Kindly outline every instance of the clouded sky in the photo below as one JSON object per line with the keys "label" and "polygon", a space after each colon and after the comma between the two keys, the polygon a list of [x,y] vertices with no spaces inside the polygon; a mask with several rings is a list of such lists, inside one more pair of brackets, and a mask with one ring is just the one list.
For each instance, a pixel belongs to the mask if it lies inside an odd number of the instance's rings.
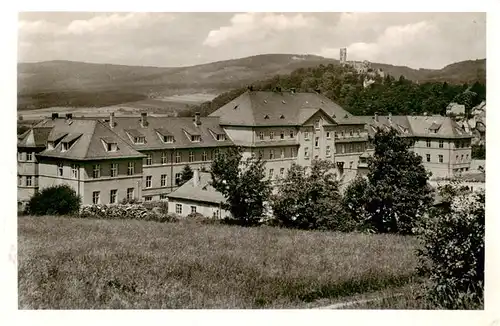
{"label": "clouded sky", "polygon": [[19,20],[18,60],[22,62],[53,60],[66,60],[134,65],[163,66],[185,66],[267,53],[315,54],[338,59],[340,47],[348,47],[348,60],[362,60],[421,68],[440,68],[452,62],[486,57],[486,15],[482,13],[229,13],[61,13],[20,13]]}

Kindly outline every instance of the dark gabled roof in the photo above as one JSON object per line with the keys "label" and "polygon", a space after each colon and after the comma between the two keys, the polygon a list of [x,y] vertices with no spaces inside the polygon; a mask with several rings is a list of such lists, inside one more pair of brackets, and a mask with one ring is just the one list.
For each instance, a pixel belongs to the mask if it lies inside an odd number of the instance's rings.
{"label": "dark gabled roof", "polygon": [[[370,135],[373,136],[377,127],[382,128],[393,128],[403,136],[407,136],[433,138],[471,138],[472,134],[466,131],[462,128],[452,119],[448,117],[438,116],[378,116],[376,121],[372,116],[359,117],[367,123],[367,129]],[[436,130],[438,132],[430,132]]]}
{"label": "dark gabled roof", "polygon": [[[77,119],[73,119],[70,126],[65,119],[55,119],[47,121],[44,125],[52,128],[48,138],[51,139],[56,139],[64,134],[67,139],[70,139],[74,142],[68,150],[62,152],[62,142],[60,142],[52,149],[46,149],[39,154],[39,156],[69,159],[74,160],[96,160],[118,158],[140,158],[145,156],[133,149],[105,124],[97,120]],[[105,139],[110,142],[117,143],[117,150],[113,152],[108,152],[101,141]]]}
{"label": "dark gabled roof", "polygon": [[61,142],[65,142],[69,143],[75,140],[81,136],[82,136],[82,133],[68,133],[61,141]]}
{"label": "dark gabled roof", "polygon": [[225,197],[211,186],[210,183],[212,179],[210,173],[204,172],[199,172],[199,179],[198,186],[194,186],[193,179],[191,179],[176,190],[167,195],[168,198],[176,199],[175,198],[188,200],[193,201],[209,203],[218,204],[227,202],[226,201]]}
{"label": "dark gabled roof", "polygon": [[52,132],[49,134],[48,141],[58,141],[60,140],[67,135],[68,135],[69,131],[67,132]]}
{"label": "dark gabled roof", "polygon": [[28,130],[19,137],[18,142],[18,147],[45,147],[50,133],[53,127],[33,127],[32,129]]}
{"label": "dark gabled roof", "polygon": [[325,112],[328,117],[334,117],[335,123],[351,123],[357,120],[353,116],[337,104],[320,94],[314,93],[269,92],[257,91],[247,91],[237,98],[218,109],[209,116],[220,117],[221,125],[258,126],[299,126],[304,123],[317,112],[321,110]]}
{"label": "dark gabled roof", "polygon": [[[115,117],[115,126],[112,130],[119,135],[133,148],[140,150],[146,150],[178,148],[196,148],[226,146],[231,146],[233,143],[219,124],[219,118],[215,117],[200,117],[201,125],[195,125],[192,117],[148,117],[148,126],[144,128],[140,128],[140,119],[137,117]],[[137,145],[130,141],[129,137],[126,136],[126,130],[137,129],[145,136],[146,140],[145,144]],[[157,131],[157,129],[174,137],[174,143],[165,143],[158,135]],[[226,140],[222,141],[217,141],[210,132],[209,129],[216,133],[226,135]],[[193,143],[186,133],[187,132],[192,135],[201,135],[201,141]]]}

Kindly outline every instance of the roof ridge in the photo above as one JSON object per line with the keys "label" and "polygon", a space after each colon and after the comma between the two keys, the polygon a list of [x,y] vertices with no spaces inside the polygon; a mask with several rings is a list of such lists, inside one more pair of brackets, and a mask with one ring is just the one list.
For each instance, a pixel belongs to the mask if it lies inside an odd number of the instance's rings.
{"label": "roof ridge", "polygon": [[90,148],[91,141],[93,137],[95,134],[95,130],[98,122],[100,122],[100,120],[91,120],[93,125],[93,127],[91,137],[87,144],[87,148],[84,155],[84,158],[88,157],[88,153]]}

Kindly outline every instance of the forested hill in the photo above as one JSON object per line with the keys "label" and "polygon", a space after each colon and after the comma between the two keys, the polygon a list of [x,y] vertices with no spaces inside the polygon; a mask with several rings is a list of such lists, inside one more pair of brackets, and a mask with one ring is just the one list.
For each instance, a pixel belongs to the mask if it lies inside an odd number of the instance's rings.
{"label": "forested hill", "polygon": [[[354,115],[372,115],[376,112],[383,114],[391,113],[395,115],[424,114],[445,114],[447,105],[451,102],[455,102],[466,105],[467,110],[478,104],[486,98],[486,87],[484,77],[478,76],[475,83],[451,84],[441,81],[441,77],[436,76],[436,81],[424,82],[425,83],[412,81],[402,76],[394,77],[390,75],[378,76],[372,69],[365,73],[359,73],[351,67],[330,64],[311,68],[300,68],[287,75],[276,76],[270,79],[257,82],[252,84],[254,90],[270,91],[280,87],[284,91],[294,88],[298,91],[318,91],[339,104]],[[247,90],[246,86],[221,94],[210,102],[203,103],[198,110],[207,115],[240,95]],[[457,66],[451,65],[442,70],[451,75],[457,74]],[[364,81],[372,79],[372,84],[365,88]]]}

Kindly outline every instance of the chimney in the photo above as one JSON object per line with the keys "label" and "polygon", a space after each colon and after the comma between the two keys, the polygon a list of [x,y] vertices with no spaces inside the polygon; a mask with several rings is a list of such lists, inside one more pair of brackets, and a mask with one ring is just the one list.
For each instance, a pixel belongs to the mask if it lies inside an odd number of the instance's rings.
{"label": "chimney", "polygon": [[142,114],[141,112],[141,127],[143,127],[143,128],[147,126],[148,122],[147,124],[147,112],[143,112]]}
{"label": "chimney", "polygon": [[374,119],[377,123],[378,121],[378,114],[376,111],[374,115]]}
{"label": "chimney", "polygon": [[388,115],[388,121],[391,125],[392,123],[392,115],[390,112]]}
{"label": "chimney", "polygon": [[195,188],[199,186],[199,181],[200,179],[199,172],[198,168],[197,168],[193,170],[193,187],[195,187]]}
{"label": "chimney", "polygon": [[197,112],[195,114],[194,121],[196,126],[197,126],[201,125],[200,114],[201,113]]}
{"label": "chimney", "polygon": [[295,94],[296,90],[295,88],[291,88],[290,90],[291,94]]}
{"label": "chimney", "polygon": [[66,120],[71,120],[73,116],[72,113],[67,113],[66,116]]}
{"label": "chimney", "polygon": [[58,118],[59,118],[59,117],[58,113],[52,113],[52,117],[51,115],[52,119],[53,120],[54,120]]}
{"label": "chimney", "polygon": [[110,112],[109,124],[110,128],[114,128],[115,124],[114,119],[115,114],[114,112]]}

